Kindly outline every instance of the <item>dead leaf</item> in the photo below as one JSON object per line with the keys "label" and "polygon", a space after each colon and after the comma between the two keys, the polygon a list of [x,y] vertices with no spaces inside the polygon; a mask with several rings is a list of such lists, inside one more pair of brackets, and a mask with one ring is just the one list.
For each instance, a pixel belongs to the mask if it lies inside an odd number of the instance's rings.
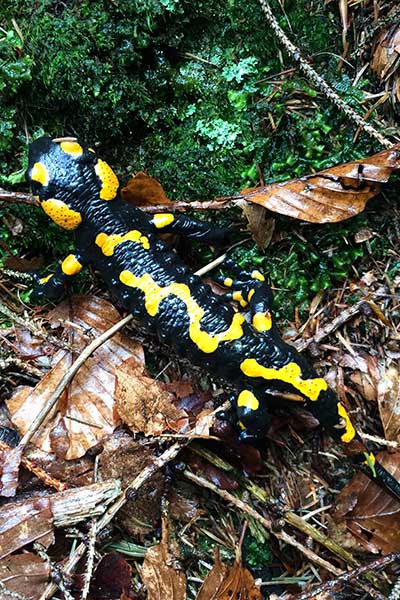
{"label": "dead leaf", "polygon": [[122,598],[123,593],[126,599],[136,597],[131,593],[132,589],[132,568],[123,557],[115,553],[112,553],[104,555],[97,566],[93,577],[91,581],[89,596],[89,600],[113,600]]}
{"label": "dead leaf", "polygon": [[385,434],[385,439],[392,441],[399,441],[400,427],[400,368],[398,364],[394,364],[382,373],[378,383],[378,403],[380,415]]}
{"label": "dead leaf", "polygon": [[143,374],[143,368],[139,366],[133,361],[128,360],[121,364],[115,371],[117,380],[116,395],[116,406],[121,420],[135,433],[143,432],[147,436],[157,436],[167,430],[178,431],[182,426],[187,425],[187,416],[185,412],[175,407],[173,401],[175,397],[162,387],[161,383],[150,378]]}
{"label": "dead leaf", "polygon": [[[95,445],[106,435],[112,432],[119,423],[119,419],[114,407],[114,393],[116,381],[115,368],[128,358],[140,365],[144,360],[143,349],[139,344],[118,333],[96,350],[79,370],[69,387],[59,399],[57,413],[50,416],[32,441],[43,450],[49,452],[53,451],[59,456],[69,460],[83,456],[87,450]],[[112,304],[102,299],[89,296],[75,296],[72,300],[72,310],[69,302],[62,303],[48,316],[54,321],[61,322],[69,337],[69,341],[76,350],[75,354],[63,350],[58,352],[53,359],[55,365],[33,389],[27,386],[20,388],[14,396],[6,402],[12,421],[23,435],[32,421],[45,404],[62,377],[75,360],[77,356],[90,342],[117,322],[121,316]]]}
{"label": "dead leaf", "polygon": [[381,184],[387,182],[392,172],[400,167],[400,142],[392,147],[370,157],[332,167],[320,172],[293,180],[271,184],[264,187],[254,188],[240,195],[242,207],[244,202],[259,204],[272,211],[306,221],[316,223],[337,222],[354,216],[364,209],[367,201],[379,192]]}
{"label": "dead leaf", "polygon": [[[13,555],[0,560],[0,580],[5,586],[9,590],[30,600],[36,600],[40,598],[46,587],[50,572],[50,564],[31,552],[21,554]],[[2,590],[2,600],[10,600],[16,596],[9,596],[6,591]]]}
{"label": "dead leaf", "polygon": [[372,58],[370,65],[372,70],[376,75],[380,81],[386,81],[386,89],[392,88],[392,97],[394,101],[400,101],[400,90],[399,86],[400,80],[399,72],[400,62],[400,27],[397,21],[390,29],[381,31],[378,35],[373,49],[371,54]]}
{"label": "dead leaf", "polygon": [[141,574],[141,578],[147,589],[147,600],[183,600],[186,596],[186,578],[184,572],[174,567],[174,558],[169,551],[166,543],[160,541],[160,543],[148,549],[143,564]]}
{"label": "dead leaf", "polygon": [[16,448],[0,450],[0,472],[1,476],[0,485],[0,494],[5,497],[11,497],[15,495],[18,484],[19,470],[22,457],[23,448],[18,446]]}
{"label": "dead leaf", "polygon": [[133,178],[129,180],[126,186],[121,189],[121,195],[124,200],[136,206],[148,206],[161,204],[170,205],[174,203],[168,199],[160,183],[155,179],[144,172],[138,172]]}
{"label": "dead leaf", "polygon": [[269,246],[275,229],[275,219],[269,217],[266,209],[262,206],[246,203],[241,205],[242,211],[248,222],[248,229],[250,232],[254,241],[262,252]]}
{"label": "dead leaf", "polygon": [[195,600],[216,600],[218,597],[218,591],[227,577],[229,572],[229,566],[221,561],[218,548],[216,548],[214,552],[214,565],[208,574],[201,587]]}
{"label": "dead leaf", "polygon": [[262,600],[260,589],[256,586],[254,578],[248,570],[242,566],[237,559],[231,567],[222,563],[220,559],[218,550],[215,551],[215,563],[212,569],[209,573],[200,589],[196,600],[232,600],[233,597],[237,600]]}
{"label": "dead leaf", "polygon": [[39,541],[45,547],[49,546],[53,540],[53,515],[51,509],[49,497],[42,497],[5,505],[0,511],[0,537],[1,541],[0,550],[0,558],[3,558],[29,543],[35,541]]}
{"label": "dead leaf", "polygon": [[168,494],[169,510],[169,514],[172,519],[187,523],[201,515],[204,511],[199,508],[199,502],[195,498],[188,499],[177,488],[172,488]]}
{"label": "dead leaf", "polygon": [[[345,487],[338,496],[335,503],[335,510],[332,516],[336,523],[340,524],[344,522],[351,533],[366,550],[372,553],[381,553],[386,554],[400,551],[400,501],[395,498],[365,475],[359,471]],[[376,457],[397,481],[400,475],[400,452],[392,454],[383,452]]]}
{"label": "dead leaf", "polygon": [[[124,489],[152,460],[154,451],[151,447],[145,446],[131,437],[127,432],[117,431],[105,441],[103,450],[100,455],[99,478],[103,481],[119,479]],[[127,533],[133,536],[144,535],[153,529],[154,523],[160,520],[160,506],[162,495],[164,491],[164,475],[163,471],[157,471],[147,482],[142,485],[135,496],[134,500],[128,500],[118,513],[117,518],[120,527]]]}

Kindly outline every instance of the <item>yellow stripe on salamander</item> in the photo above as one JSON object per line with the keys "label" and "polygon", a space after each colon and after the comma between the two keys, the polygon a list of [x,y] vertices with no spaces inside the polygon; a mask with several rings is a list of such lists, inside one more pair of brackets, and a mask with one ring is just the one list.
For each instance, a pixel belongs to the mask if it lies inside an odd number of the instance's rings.
{"label": "yellow stripe on salamander", "polygon": [[83,149],[81,145],[77,142],[75,141],[62,141],[60,144],[61,149],[67,154],[69,154],[75,157],[77,157],[83,154]]}
{"label": "yellow stripe on salamander", "polygon": [[342,434],[341,439],[343,442],[348,443],[353,440],[356,432],[348,414],[345,408],[340,401],[337,405],[339,416],[344,419],[346,431]]}
{"label": "yellow stripe on salamander", "polygon": [[321,391],[328,388],[327,384],[324,379],[320,378],[306,379],[302,379],[301,374],[301,368],[297,363],[291,362],[283,367],[276,369],[263,366],[256,359],[250,358],[246,358],[240,365],[241,370],[246,376],[254,378],[259,377],[268,380],[277,380],[282,381],[291,385],[298,390],[307,398],[316,402]]}
{"label": "yellow stripe on salamander", "polygon": [[80,213],[69,208],[63,201],[54,198],[41,202],[41,206],[45,213],[59,226],[67,230],[72,230],[78,227],[82,221],[82,218]]}
{"label": "yellow stripe on salamander", "polygon": [[108,235],[105,233],[101,233],[97,235],[95,242],[101,249],[105,256],[112,256],[114,252],[115,247],[120,244],[126,241],[130,241],[134,242],[141,243],[146,250],[150,248],[150,244],[148,238],[140,233],[138,230],[132,230],[123,235],[115,234]]}
{"label": "yellow stripe on salamander", "polygon": [[237,401],[237,407],[244,407],[249,409],[255,412],[259,407],[259,402],[257,398],[254,393],[248,390],[244,390],[240,392]]}
{"label": "yellow stripe on salamander", "polygon": [[145,296],[145,308],[148,314],[153,317],[158,313],[160,302],[170,295],[175,296],[184,302],[189,320],[189,337],[201,351],[208,354],[214,352],[218,347],[221,342],[234,340],[240,338],[243,334],[243,330],[242,325],[245,320],[243,316],[239,313],[234,314],[231,324],[225,331],[212,335],[201,329],[201,320],[204,315],[204,310],[196,301],[192,296],[190,288],[186,284],[180,283],[172,283],[164,287],[159,286],[148,273],[138,277],[128,270],[125,270],[120,273],[120,281],[125,285],[142,291]]}
{"label": "yellow stripe on salamander", "polygon": [[112,200],[116,197],[117,192],[119,185],[119,181],[111,167],[104,161],[99,158],[95,167],[95,171],[101,181],[102,185],[100,192],[100,198],[107,201]]}
{"label": "yellow stripe on salamander", "polygon": [[168,226],[169,225],[173,222],[175,218],[173,214],[169,213],[157,213],[159,214],[155,214],[152,220],[153,223],[156,228],[161,229]]}
{"label": "yellow stripe on salamander", "polygon": [[272,320],[271,315],[268,311],[266,312],[258,312],[254,314],[252,318],[252,322],[253,326],[257,331],[262,332],[270,330],[272,326]]}
{"label": "yellow stripe on salamander", "polygon": [[61,265],[61,268],[64,274],[72,276],[77,274],[81,271],[83,266],[77,259],[74,254],[69,254],[63,261]]}
{"label": "yellow stripe on salamander", "polygon": [[47,186],[49,181],[49,176],[47,167],[42,163],[38,162],[36,162],[33,166],[31,171],[30,174],[30,178],[34,181],[41,183],[43,186]]}

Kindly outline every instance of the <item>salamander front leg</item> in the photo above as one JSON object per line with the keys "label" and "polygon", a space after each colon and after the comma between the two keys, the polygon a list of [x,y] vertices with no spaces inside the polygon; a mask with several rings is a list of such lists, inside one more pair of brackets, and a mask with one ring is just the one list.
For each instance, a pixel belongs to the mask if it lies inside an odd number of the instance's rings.
{"label": "salamander front leg", "polygon": [[226,297],[238,302],[242,308],[250,307],[253,327],[259,332],[263,333],[269,331],[273,326],[273,317],[272,310],[273,298],[271,288],[265,277],[260,271],[255,269],[249,273],[241,269],[229,258],[224,264],[235,274],[237,278],[233,279],[229,277],[219,279],[220,283],[231,289],[231,291]]}
{"label": "salamander front leg", "polygon": [[176,233],[192,239],[197,239],[206,243],[222,245],[231,242],[236,234],[235,230],[230,228],[222,228],[214,226],[212,224],[194,219],[186,215],[181,215],[170,213],[159,213],[154,215],[150,222],[155,232]]}
{"label": "salamander front leg", "polygon": [[82,256],[78,253],[68,255],[54,273],[42,278],[37,278],[38,282],[38,286],[33,291],[31,295],[31,300],[42,300],[47,299],[57,301],[65,292],[66,287],[72,279],[72,277],[81,271],[84,265]]}

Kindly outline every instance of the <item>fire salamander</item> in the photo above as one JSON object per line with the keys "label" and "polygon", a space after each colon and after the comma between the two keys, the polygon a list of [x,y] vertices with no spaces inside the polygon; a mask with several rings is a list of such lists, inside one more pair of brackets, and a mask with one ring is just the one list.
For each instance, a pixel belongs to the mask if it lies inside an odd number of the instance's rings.
{"label": "fire salamander", "polygon": [[[35,291],[36,297],[56,300],[62,295],[68,282],[87,265],[93,265],[122,304],[177,353],[233,385],[237,392],[235,402],[241,438],[262,437],[267,427],[270,407],[276,403],[277,395],[284,393],[295,402],[303,403],[329,431],[333,437],[347,444],[356,438],[362,449],[362,458],[369,466],[373,476],[400,497],[400,485],[375,459],[358,437],[345,408],[324,380],[293,347],[282,340],[276,327],[271,307],[272,295],[269,286],[259,271],[249,273],[238,270],[232,262],[226,262],[234,278],[228,277],[222,281],[231,292],[224,297],[218,296],[183,264],[179,258],[158,236],[158,232],[174,232],[207,242],[225,241],[227,230],[215,228],[184,215],[165,213],[150,216],[122,200],[119,194],[119,181],[110,166],[75,138],[54,139],[43,137],[31,143],[26,176],[42,208],[55,223],[67,230],[76,230],[76,251],[65,258],[56,272],[42,279]],[[251,323],[226,299],[235,300],[241,308],[250,309]]]}

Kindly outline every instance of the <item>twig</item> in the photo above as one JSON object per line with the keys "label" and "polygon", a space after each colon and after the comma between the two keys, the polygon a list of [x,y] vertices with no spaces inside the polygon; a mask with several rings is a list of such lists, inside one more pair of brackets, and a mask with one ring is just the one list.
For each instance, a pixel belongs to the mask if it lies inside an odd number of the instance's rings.
{"label": "twig", "polygon": [[25,328],[31,332],[35,335],[43,339],[57,347],[71,351],[73,349],[71,345],[46,332],[42,330],[38,327],[32,322],[20,316],[8,308],[4,303],[0,301],[0,314],[2,314],[9,318],[12,321]]}
{"label": "twig", "polygon": [[0,201],[7,201],[23,203],[32,204],[39,206],[39,204],[35,197],[31,194],[24,193],[20,192],[11,192],[1,189],[0,190]]}
{"label": "twig", "polygon": [[[92,518],[91,522],[88,539],[87,552],[88,552],[86,568],[84,576],[84,583],[81,596],[81,600],[86,600],[89,593],[90,585],[93,572],[97,528],[98,518]],[[93,481],[97,482],[98,477],[98,473],[99,455],[97,455],[95,461],[93,476]]]}
{"label": "twig", "polygon": [[[296,600],[308,600],[326,591],[331,591],[350,580],[358,578],[369,571],[374,572],[378,569],[389,564],[394,561],[400,559],[400,553],[392,553],[370,562],[366,565],[360,566],[350,572],[344,573],[334,580],[331,580],[309,591],[296,596]],[[384,600],[385,596],[382,595],[374,590],[368,589],[369,593],[375,597]]]}
{"label": "twig", "polygon": [[301,55],[300,49],[293,44],[288,38],[283,30],[280,26],[271,9],[267,0],[259,0],[263,11],[272,30],[291,58],[297,63],[299,67],[310,81],[316,85],[325,96],[362,130],[379,141],[381,145],[388,148],[394,144],[369,124],[342,99],[313,68],[307,62]]}
{"label": "twig", "polygon": [[256,511],[253,507],[234,496],[225,490],[222,490],[206,479],[195,474],[185,469],[183,474],[185,478],[193,482],[202,487],[210,490],[255,519],[260,523],[271,533],[283,542],[288,544],[294,547],[298,550],[310,560],[319,566],[338,576],[344,572],[342,571],[301,544],[293,537],[282,531],[274,531],[272,527],[272,522],[268,519]]}
{"label": "twig", "polygon": [[302,339],[292,342],[292,343],[300,353],[312,343],[319,343],[323,339],[328,336],[341,326],[359,313],[362,305],[365,304],[365,300],[361,300],[349,308],[344,310],[334,319],[319,329],[315,335],[307,339]]}

